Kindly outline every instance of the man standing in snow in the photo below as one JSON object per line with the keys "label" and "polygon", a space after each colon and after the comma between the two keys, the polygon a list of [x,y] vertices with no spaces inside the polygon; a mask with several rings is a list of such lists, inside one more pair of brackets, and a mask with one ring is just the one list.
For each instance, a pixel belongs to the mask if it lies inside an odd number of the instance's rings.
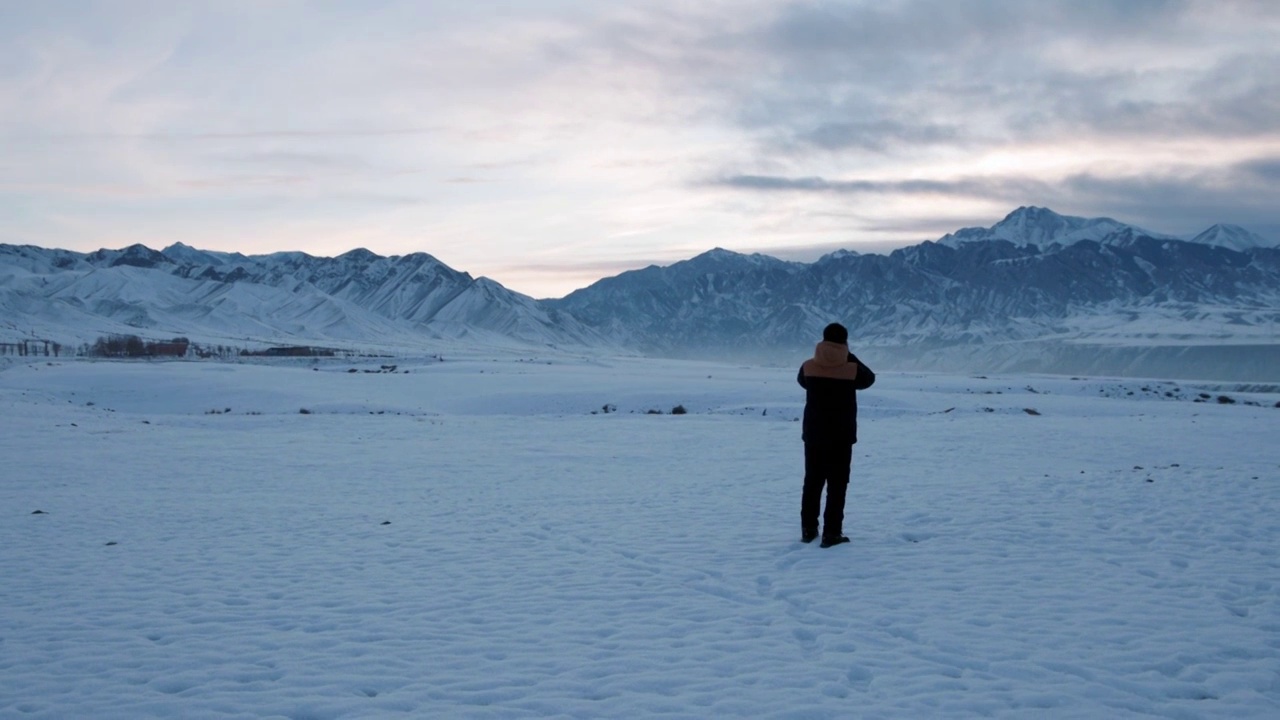
{"label": "man standing in snow", "polygon": [[823,330],[823,339],[816,347],[814,357],[804,362],[796,378],[806,392],[802,431],[805,456],[805,472],[801,511],[802,541],[808,544],[818,537],[819,514],[824,485],[826,496],[821,547],[825,548],[849,542],[842,529],[845,501],[850,475],[852,447],[857,441],[857,391],[870,387],[875,381],[875,373],[849,351],[847,328],[833,322]]}

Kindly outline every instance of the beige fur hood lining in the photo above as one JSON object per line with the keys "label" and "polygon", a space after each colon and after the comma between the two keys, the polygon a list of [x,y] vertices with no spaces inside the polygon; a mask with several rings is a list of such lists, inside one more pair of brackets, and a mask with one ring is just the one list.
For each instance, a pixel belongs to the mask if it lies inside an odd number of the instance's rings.
{"label": "beige fur hood lining", "polygon": [[807,377],[825,378],[847,380],[854,380],[858,372],[858,364],[848,360],[849,351],[846,344],[827,341],[822,341],[817,344],[813,358],[805,362],[802,368],[803,373]]}

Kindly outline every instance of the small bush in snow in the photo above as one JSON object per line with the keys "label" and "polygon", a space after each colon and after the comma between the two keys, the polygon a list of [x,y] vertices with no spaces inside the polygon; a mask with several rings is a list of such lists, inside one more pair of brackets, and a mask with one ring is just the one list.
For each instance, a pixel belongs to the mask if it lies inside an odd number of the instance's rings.
{"label": "small bush in snow", "polygon": [[306,408],[301,408],[299,412],[304,415],[308,414],[312,414],[310,410]]}
{"label": "small bush in snow", "polygon": [[671,415],[682,415],[687,414],[686,408],[682,405],[676,405],[671,411]]}

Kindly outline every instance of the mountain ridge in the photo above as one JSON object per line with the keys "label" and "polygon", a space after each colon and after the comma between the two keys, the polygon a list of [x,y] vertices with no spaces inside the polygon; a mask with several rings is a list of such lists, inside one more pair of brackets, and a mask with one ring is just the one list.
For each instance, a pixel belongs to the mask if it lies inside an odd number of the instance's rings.
{"label": "mountain ridge", "polygon": [[[1189,353],[1185,348],[1244,347],[1264,378],[1273,381],[1280,351],[1280,249],[1237,225],[1215,225],[1189,240],[1153,233],[1107,218],[1077,218],[1027,205],[988,228],[967,228],[883,255],[840,250],[807,263],[716,248],[666,266],[653,265],[602,279],[558,299],[538,300],[453,268],[424,252],[384,257],[360,247],[329,259],[294,251],[255,256],[200,250],[177,242],[158,252],[141,245],[89,253],[0,244],[0,339],[42,336],[88,343],[96,335],[131,332],[236,339],[247,343],[364,344],[414,351],[448,342],[515,348],[567,348],[686,357],[723,357],[727,348],[744,360],[787,361],[833,319],[848,324],[854,342],[897,369],[995,370],[1012,367],[1056,372],[1099,371],[1136,375],[1151,367],[1218,377],[1233,373],[1230,357],[1210,363],[1211,351]],[[1114,360],[1102,365],[1088,362],[1088,349]]]}
{"label": "mountain ridge", "polygon": [[[390,339],[397,345],[414,348],[436,340],[470,338],[492,344],[535,347],[562,344],[605,345],[607,341],[571,318],[553,317],[533,299],[506,289],[494,281],[454,270],[427,253],[383,257],[359,248],[333,258],[323,258],[296,251],[256,256],[202,251],[176,242],[163,252],[137,245],[87,253],[0,244],[0,303],[10,331],[46,326],[45,334],[56,334],[58,323],[41,322],[39,318],[59,318],[82,329],[71,333],[79,343],[90,340],[86,335],[145,331],[206,337],[235,337],[256,342]],[[4,275],[4,266],[22,269],[28,276]],[[126,267],[145,274],[132,276]]]}

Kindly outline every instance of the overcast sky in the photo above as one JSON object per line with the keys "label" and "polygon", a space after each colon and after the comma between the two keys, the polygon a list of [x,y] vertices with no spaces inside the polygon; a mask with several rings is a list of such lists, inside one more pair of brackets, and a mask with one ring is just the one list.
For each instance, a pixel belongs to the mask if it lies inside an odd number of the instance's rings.
{"label": "overcast sky", "polygon": [[1064,214],[1111,217],[1162,232],[1191,235],[1217,222],[1232,222],[1280,241],[1280,3],[1269,0],[876,0],[868,2],[517,0],[289,0],[131,1],[0,0],[0,242],[86,250],[140,243],[159,249],[178,241],[200,248],[257,254],[287,249],[332,256],[360,246],[384,255],[425,251],[452,266],[537,297],[557,296],[622,270],[681,260],[715,246],[808,261],[837,248],[877,251],[936,238],[961,226],[991,225],[1020,205],[1044,205]]}

